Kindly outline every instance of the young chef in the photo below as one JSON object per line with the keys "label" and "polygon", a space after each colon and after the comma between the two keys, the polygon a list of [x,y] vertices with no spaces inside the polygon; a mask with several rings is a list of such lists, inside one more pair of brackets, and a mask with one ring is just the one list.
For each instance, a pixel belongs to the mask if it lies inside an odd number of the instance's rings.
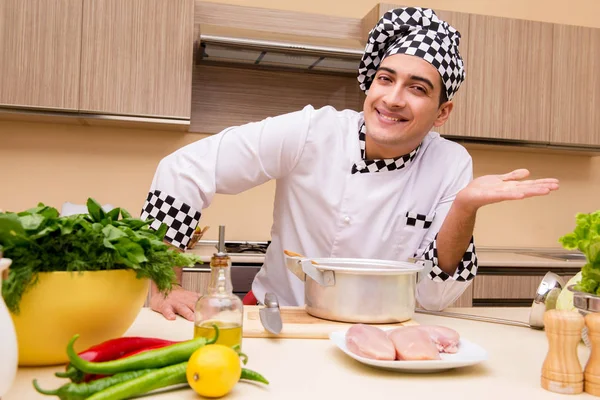
{"label": "young chef", "polygon": [[[277,295],[281,305],[304,305],[304,283],[286,269],[283,250],[287,249],[314,257],[336,257],[405,260],[412,256],[432,261],[433,267],[417,285],[417,300],[422,307],[437,310],[445,308],[462,294],[477,273],[477,258],[472,234],[477,210],[486,204],[547,194],[559,187],[556,179],[523,180],[530,172],[523,170],[472,179],[472,159],[464,148],[432,131],[446,122],[453,108],[452,99],[465,78],[464,64],[459,51],[460,33],[429,9],[407,7],[386,12],[371,32],[358,70],[358,82],[367,95],[362,112],[325,107],[316,109],[309,105],[298,111],[231,128],[183,147],[161,160],[142,211],[142,218],[156,218],[152,225],[156,229],[164,221],[170,228],[165,239],[183,251],[200,219],[201,210],[209,206],[216,193],[235,194],[275,179],[276,189],[271,239],[262,268],[253,282],[252,292],[260,302],[269,290]],[[197,294],[176,287],[166,298],[153,292],[151,307],[171,320],[178,314],[192,321]]]}

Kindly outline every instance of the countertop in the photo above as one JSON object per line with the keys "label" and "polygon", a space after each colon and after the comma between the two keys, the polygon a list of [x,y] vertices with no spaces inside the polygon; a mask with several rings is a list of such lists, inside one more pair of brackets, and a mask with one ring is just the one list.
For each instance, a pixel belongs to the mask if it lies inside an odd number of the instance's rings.
{"label": "countertop", "polygon": [[[579,271],[586,261],[578,260],[563,261],[550,258],[521,254],[534,251],[545,251],[560,252],[561,249],[543,249],[521,248],[506,248],[482,247],[477,249],[479,267],[484,269],[490,267],[525,268],[571,268]],[[199,242],[194,248],[187,251],[199,256],[206,264],[197,267],[208,267],[212,254],[216,252],[215,244]],[[257,263],[261,264],[264,260],[264,255],[258,254],[231,255],[232,262],[243,263]],[[563,250],[565,253],[569,251]]]}
{"label": "countertop", "polygon": [[[490,323],[420,314],[415,314],[414,320],[421,324],[440,324],[457,330],[462,337],[478,344],[488,351],[488,359],[478,365],[430,374],[410,374],[381,370],[366,366],[348,357],[329,340],[309,339],[243,339],[243,350],[249,357],[247,367],[262,373],[271,383],[269,387],[241,381],[225,398],[250,400],[283,399],[385,399],[399,397],[409,399],[509,399],[591,399],[595,397],[583,393],[579,395],[562,395],[544,390],[540,385],[541,368],[547,352],[547,340],[544,331]],[[158,314],[144,307],[126,335],[153,336],[179,340],[192,337],[193,323],[178,317],[175,321],[168,321]],[[34,391],[31,382],[35,377],[43,388],[55,388],[65,382],[52,375],[62,367],[20,368],[15,383],[3,400],[22,400],[49,399]],[[529,308],[462,308],[446,310],[526,321],[528,320]],[[191,389],[185,388],[165,393],[150,395],[146,398],[165,400],[174,399],[201,399]],[[579,359],[583,369],[589,356],[589,350],[581,343],[578,348]]]}

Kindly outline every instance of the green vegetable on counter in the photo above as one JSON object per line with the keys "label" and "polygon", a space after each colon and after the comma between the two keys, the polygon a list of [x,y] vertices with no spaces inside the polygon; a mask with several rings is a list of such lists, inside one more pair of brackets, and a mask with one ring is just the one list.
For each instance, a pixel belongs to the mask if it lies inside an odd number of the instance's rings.
{"label": "green vegetable on counter", "polygon": [[580,213],[576,214],[576,226],[573,232],[565,235],[559,239],[564,248],[571,250],[577,249],[585,254],[587,262],[583,267],[581,271],[581,280],[575,285],[575,290],[592,294],[600,295],[600,210],[588,214]]}
{"label": "green vegetable on counter", "polygon": [[46,390],[41,388],[38,384],[36,379],[33,380],[33,385],[37,392],[46,395],[51,395],[59,397],[60,400],[85,400],[94,394],[102,391],[112,386],[137,378],[155,370],[153,369],[145,369],[143,370],[138,370],[125,372],[106,377],[87,383],[68,383],[55,390]]}
{"label": "green vegetable on counter", "polygon": [[168,228],[163,223],[157,231],[149,227],[153,219],[143,220],[133,217],[124,209],[118,207],[106,213],[99,203],[90,197],[87,202],[88,213],[61,217],[55,208],[39,203],[37,207],[16,213],[12,212],[0,213],[0,246],[4,257],[12,259],[12,264],[9,270],[8,278],[2,282],[2,295],[10,311],[19,315],[19,304],[23,294],[37,283],[37,274],[41,272],[68,271],[86,271],[124,269],[134,270],[139,278],[150,278],[162,293],[169,293],[176,278],[173,266],[192,266],[201,262],[197,256],[182,253],[167,244],[163,240]]}
{"label": "green vegetable on counter", "polygon": [[70,362],[73,367],[86,373],[102,374],[105,375],[142,369],[151,369],[160,368],[190,360],[190,356],[199,348],[206,345],[215,343],[218,339],[219,335],[219,328],[214,324],[215,334],[211,339],[200,337],[144,352],[120,359],[101,362],[88,361],[80,357],[74,349],[74,344],[79,336],[78,333],[72,337],[67,346],[67,353]]}

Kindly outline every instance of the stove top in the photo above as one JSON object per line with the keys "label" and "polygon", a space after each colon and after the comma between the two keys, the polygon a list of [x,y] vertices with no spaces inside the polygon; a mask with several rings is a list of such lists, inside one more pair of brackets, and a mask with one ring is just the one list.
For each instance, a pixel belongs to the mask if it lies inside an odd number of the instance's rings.
{"label": "stove top", "polygon": [[225,241],[225,251],[230,254],[265,254],[270,242],[254,242],[232,241]]}

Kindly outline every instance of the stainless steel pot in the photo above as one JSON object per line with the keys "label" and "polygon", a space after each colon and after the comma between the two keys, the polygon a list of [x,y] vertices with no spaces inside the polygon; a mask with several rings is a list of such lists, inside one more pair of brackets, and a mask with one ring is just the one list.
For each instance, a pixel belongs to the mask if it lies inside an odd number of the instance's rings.
{"label": "stainless steel pot", "polygon": [[316,317],[337,321],[357,323],[391,323],[407,321],[412,318],[415,308],[415,294],[418,274],[424,267],[419,264],[381,260],[345,258],[309,258],[286,255],[286,267],[305,283],[305,294],[306,312]]}

